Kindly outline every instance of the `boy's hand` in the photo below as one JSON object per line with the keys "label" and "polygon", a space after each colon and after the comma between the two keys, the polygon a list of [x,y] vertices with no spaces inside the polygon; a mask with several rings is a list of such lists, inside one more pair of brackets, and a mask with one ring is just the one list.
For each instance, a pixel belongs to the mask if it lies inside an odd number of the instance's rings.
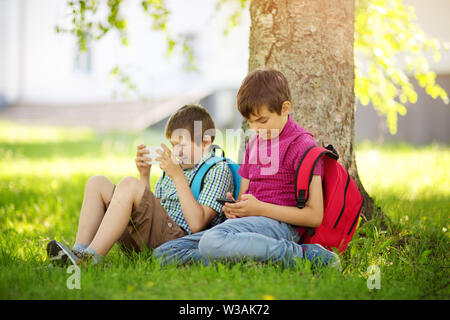
{"label": "boy's hand", "polygon": [[184,177],[183,171],[177,160],[170,150],[165,144],[161,144],[161,146],[164,151],[157,150],[157,153],[161,156],[155,159],[160,162],[160,167],[174,182],[177,178],[182,177]]}
{"label": "boy's hand", "polygon": [[[222,208],[222,209],[224,212],[227,219],[233,219],[238,217],[232,214],[231,215],[231,210],[230,208],[226,206],[226,203]],[[230,199],[235,200],[231,193],[227,191],[226,198]]]}
{"label": "boy's hand", "polygon": [[142,145],[137,146],[137,154],[135,159],[136,165],[137,168],[141,177],[148,177],[150,176],[151,164],[148,164],[147,161],[151,161],[152,159],[145,155],[149,153],[147,149],[145,151],[146,145],[140,144]]}
{"label": "boy's hand", "polygon": [[261,206],[262,202],[257,199],[257,198],[250,194],[243,194],[240,201],[236,203],[226,203],[224,207],[224,211],[227,217],[234,218],[236,217],[255,216],[259,215],[261,212]]}

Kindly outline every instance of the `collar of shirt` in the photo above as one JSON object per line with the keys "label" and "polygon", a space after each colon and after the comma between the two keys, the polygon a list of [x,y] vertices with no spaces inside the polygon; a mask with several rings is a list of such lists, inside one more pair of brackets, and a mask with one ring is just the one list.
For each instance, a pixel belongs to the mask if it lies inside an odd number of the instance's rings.
{"label": "collar of shirt", "polygon": [[281,132],[280,131],[279,139],[281,140],[285,138],[290,136],[293,130],[295,130],[295,124],[291,117],[291,115],[288,115],[288,119]]}
{"label": "collar of shirt", "polygon": [[[251,148],[249,151],[249,164],[258,164],[258,169],[264,167],[272,167],[275,163],[283,166],[283,159],[285,159],[285,154],[291,146],[293,141],[302,135],[307,134],[312,136],[312,134],[310,133],[294,121],[289,114],[287,121],[278,136],[272,139],[264,140],[257,137],[256,146]],[[276,159],[272,157],[277,157]]]}
{"label": "collar of shirt", "polygon": [[[177,191],[175,185],[171,179],[164,173],[159,183],[159,192],[158,194],[160,198],[168,199],[177,194]],[[197,171],[201,165],[203,163],[207,160],[213,155],[212,150],[206,154],[194,167],[190,168],[182,168],[185,176],[189,184],[191,179],[192,179]],[[165,190],[163,193],[163,189]]]}
{"label": "collar of shirt", "polygon": [[287,121],[278,136],[272,139],[264,140],[257,136],[258,147],[263,146],[265,146],[262,148],[266,148],[271,149],[273,143],[274,144],[280,145],[285,142],[290,143],[291,141],[295,136],[294,134],[296,130],[299,126],[293,121],[290,115],[288,115],[288,117]]}
{"label": "collar of shirt", "polygon": [[195,167],[189,168],[182,168],[184,172],[185,171],[194,170],[194,171],[198,170],[199,167],[207,160],[211,157],[213,156],[213,152],[211,149],[210,151],[206,153],[198,163],[193,166]]}
{"label": "collar of shirt", "polygon": [[[278,143],[281,145],[289,144],[294,140],[300,135],[304,134],[308,134],[312,136],[312,134],[295,122],[293,120],[291,116],[292,115],[288,115],[288,119],[285,125],[281,131],[278,137]],[[272,142],[271,140],[268,145],[270,146],[270,142]]]}

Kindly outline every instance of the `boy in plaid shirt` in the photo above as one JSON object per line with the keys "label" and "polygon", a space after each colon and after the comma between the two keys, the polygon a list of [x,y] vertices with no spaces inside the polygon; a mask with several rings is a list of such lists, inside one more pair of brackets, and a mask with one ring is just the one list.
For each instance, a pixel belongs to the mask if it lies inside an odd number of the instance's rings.
{"label": "boy in plaid shirt", "polygon": [[[47,244],[47,253],[52,262],[62,265],[67,263],[82,264],[89,262],[98,263],[109,251],[115,243],[119,243],[124,252],[139,251],[143,248],[153,249],[168,241],[198,232],[210,225],[216,225],[224,219],[220,204],[216,202],[216,198],[222,198],[234,190],[232,174],[226,162],[219,162],[206,173],[202,190],[196,201],[190,188],[190,183],[201,164],[214,155],[210,150],[215,134],[215,125],[206,109],[198,105],[186,105],[173,114],[166,125],[166,135],[173,147],[171,151],[166,145],[161,144],[162,149],[156,159],[164,173],[156,184],[154,194],[150,189],[149,179],[152,159],[147,156],[146,146],[141,144],[137,148],[136,165],[141,178],[125,177],[116,186],[107,177],[99,175],[91,177],[86,184],[84,199],[80,214],[78,230],[75,243],[71,251],[55,239]],[[194,130],[195,124],[201,121],[201,130]]]}

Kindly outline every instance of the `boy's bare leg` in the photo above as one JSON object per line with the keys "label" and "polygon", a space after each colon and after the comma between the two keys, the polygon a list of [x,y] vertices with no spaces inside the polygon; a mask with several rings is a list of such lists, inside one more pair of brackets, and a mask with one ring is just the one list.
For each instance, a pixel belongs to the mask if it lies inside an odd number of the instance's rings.
{"label": "boy's bare leg", "polygon": [[137,179],[133,177],[126,177],[119,182],[115,190],[110,204],[103,218],[96,234],[89,246],[98,254],[101,256],[105,256],[114,244],[124,232],[129,221],[133,206],[137,207],[142,197],[145,190],[145,185]]}
{"label": "boy's bare leg", "polygon": [[92,241],[98,229],[105,214],[105,204],[111,200],[114,190],[114,183],[112,182],[106,177],[102,175],[95,175],[88,179],[85,187],[83,203],[81,209],[79,220],[78,229],[75,243],[79,243],[89,245]]}

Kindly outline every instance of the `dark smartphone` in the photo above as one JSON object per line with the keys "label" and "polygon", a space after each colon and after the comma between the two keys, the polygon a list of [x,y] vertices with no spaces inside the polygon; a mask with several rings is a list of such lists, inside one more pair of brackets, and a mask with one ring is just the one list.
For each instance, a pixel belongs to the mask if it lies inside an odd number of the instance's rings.
{"label": "dark smartphone", "polygon": [[235,203],[236,201],[232,199],[224,198],[217,198],[216,201],[223,205],[228,202],[229,203]]}

